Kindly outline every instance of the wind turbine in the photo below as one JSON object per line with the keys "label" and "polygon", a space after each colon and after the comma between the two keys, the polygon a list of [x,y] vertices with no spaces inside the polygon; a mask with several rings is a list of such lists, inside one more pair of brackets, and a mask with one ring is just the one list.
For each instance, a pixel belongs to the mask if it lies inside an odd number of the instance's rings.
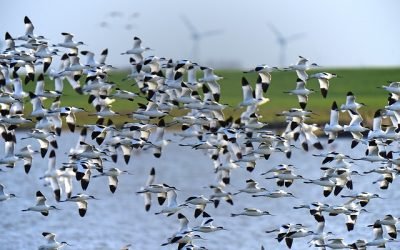
{"label": "wind turbine", "polygon": [[292,35],[288,36],[284,36],[273,24],[268,24],[271,30],[275,35],[276,36],[276,40],[280,48],[280,55],[279,62],[280,66],[286,66],[286,52],[288,43],[302,38],[307,34],[303,33],[296,33]]}
{"label": "wind turbine", "polygon": [[181,18],[185,25],[188,29],[190,33],[190,39],[191,39],[193,43],[192,50],[192,60],[196,62],[197,62],[198,58],[199,46],[200,41],[205,38],[208,37],[221,34],[223,31],[220,29],[210,30],[202,32],[199,31],[189,20],[185,15],[181,15]]}

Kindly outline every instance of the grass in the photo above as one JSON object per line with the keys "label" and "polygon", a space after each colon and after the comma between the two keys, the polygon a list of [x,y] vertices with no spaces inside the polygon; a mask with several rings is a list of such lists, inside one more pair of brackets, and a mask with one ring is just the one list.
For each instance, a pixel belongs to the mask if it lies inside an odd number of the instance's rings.
{"label": "grass", "polygon": [[[309,96],[309,101],[306,108],[319,115],[313,117],[316,122],[320,123],[329,120],[330,108],[334,100],[339,106],[345,102],[347,92],[351,91],[355,94],[357,102],[365,103],[367,106],[360,110],[364,118],[368,120],[372,118],[375,111],[387,105],[387,92],[382,89],[376,88],[382,85],[386,85],[388,80],[393,81],[400,80],[400,70],[396,68],[362,68],[358,69],[325,69],[325,71],[338,74],[340,77],[331,80],[328,95],[325,100],[320,93],[318,81],[315,79],[308,80],[307,87],[316,91]],[[265,97],[270,98],[270,102],[259,108],[261,113],[266,121],[274,123],[283,121],[283,117],[276,117],[275,114],[293,107],[299,108],[296,96],[286,94],[282,91],[287,91],[295,88],[296,76],[295,72],[274,72],[272,75],[272,83]],[[245,74],[239,71],[220,71],[216,72],[226,78],[221,82],[222,102],[234,105],[240,102],[242,96],[241,91],[240,80],[243,75],[252,83],[255,83],[257,75],[255,73],[249,74]],[[310,74],[318,71],[309,71]]]}
{"label": "grass", "polygon": [[[393,81],[400,80],[400,69],[394,68],[361,68],[357,69],[324,69],[322,70],[338,74],[340,78],[330,80],[330,86],[327,98],[325,100],[321,95],[319,89],[318,81],[314,79],[308,81],[307,87],[315,90],[316,92],[310,95],[309,102],[306,108],[319,115],[313,116],[313,122],[322,123],[329,120],[329,112],[332,102],[336,101],[339,106],[345,102],[347,92],[352,91],[356,96],[356,100],[367,105],[361,112],[365,119],[370,120],[377,109],[385,106],[387,102],[387,92],[376,87],[384,85],[389,81]],[[284,110],[287,110],[293,107],[299,108],[296,96],[292,96],[282,92],[287,91],[295,88],[295,82],[297,77],[295,72],[274,72],[272,75],[272,83],[266,95],[271,101],[259,107],[259,113],[263,116],[262,121],[274,124],[284,122],[284,118],[274,115]],[[219,70],[215,73],[225,78],[220,81],[221,89],[221,103],[228,104],[235,108],[242,98],[241,79],[244,75],[253,86],[258,75],[254,73],[249,73],[245,74],[241,71],[237,70]],[[64,93],[61,100],[63,106],[71,106],[82,107],[91,112],[95,112],[94,108],[87,102],[89,96],[79,96],[65,80],[64,87]],[[112,109],[125,114],[130,113],[137,109],[137,102],[147,103],[145,99],[139,98],[133,102],[125,100],[118,100],[112,105]],[[137,86],[132,86],[133,81],[121,81],[128,73],[123,71],[110,73],[110,81],[115,82],[119,88],[138,92]],[[79,124],[88,123],[93,123],[94,119],[83,113],[78,115]],[[232,108],[227,108],[224,112],[226,116],[231,115],[237,118],[242,110],[235,110]],[[133,121],[125,115],[112,118],[115,123],[120,124],[126,121]],[[31,82],[25,87],[25,91],[33,91],[35,85]],[[53,85],[50,79],[46,79],[46,86],[51,89]],[[26,105],[27,114],[30,114],[31,104]],[[341,121],[348,119],[347,115],[341,115]],[[46,100],[45,105],[47,108],[50,104],[51,100]],[[183,114],[180,111],[171,113],[174,115]],[[201,72],[198,73],[200,78]]]}

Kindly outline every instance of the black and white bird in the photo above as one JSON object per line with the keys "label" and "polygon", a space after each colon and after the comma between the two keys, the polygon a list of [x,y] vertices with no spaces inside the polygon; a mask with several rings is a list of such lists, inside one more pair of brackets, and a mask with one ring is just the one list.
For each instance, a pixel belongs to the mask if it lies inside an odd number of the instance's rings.
{"label": "black and white bird", "polygon": [[36,203],[35,205],[21,211],[29,211],[40,212],[43,216],[47,216],[49,215],[49,211],[54,210],[61,210],[55,206],[50,206],[46,204],[46,197],[40,192],[42,191],[37,191],[36,194]]}
{"label": "black and white bird", "polygon": [[325,98],[327,97],[329,86],[329,80],[331,80],[333,78],[339,77],[334,73],[322,72],[320,73],[316,73],[309,76],[308,79],[310,79],[314,78],[318,80],[322,96]]}
{"label": "black and white bird", "polygon": [[88,204],[88,200],[95,199],[93,200],[98,200],[92,195],[88,195],[81,193],[77,193],[79,194],[70,197],[63,201],[64,202],[68,202],[66,201],[72,202],[76,202],[78,209],[79,215],[82,217],[84,217],[86,213]]}
{"label": "black and white bird", "polygon": [[10,199],[16,197],[16,195],[11,193],[5,193],[4,189],[5,189],[4,185],[0,183],[0,202],[2,202]]}
{"label": "black and white bird", "polygon": [[56,236],[54,233],[48,232],[43,232],[42,235],[46,240],[47,241],[45,245],[42,245],[38,247],[38,250],[57,250],[67,245],[70,246],[72,246],[65,241],[59,242],[56,241]]}
{"label": "black and white bird", "polygon": [[306,88],[306,84],[305,81],[299,78],[298,78],[296,82],[296,89],[284,92],[292,95],[296,95],[297,96],[300,107],[304,110],[305,109],[307,105],[309,93],[310,94],[314,92],[314,90]]}

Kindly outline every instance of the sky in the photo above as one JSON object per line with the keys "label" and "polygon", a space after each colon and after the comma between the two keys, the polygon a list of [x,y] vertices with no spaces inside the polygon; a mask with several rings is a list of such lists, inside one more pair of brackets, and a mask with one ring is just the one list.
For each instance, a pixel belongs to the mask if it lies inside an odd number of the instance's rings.
{"label": "sky", "polygon": [[[338,0],[332,1],[310,0],[297,1],[285,0],[250,0],[246,1],[230,0],[203,0],[199,1],[169,0],[138,1],[132,0],[89,0],[49,1],[41,0],[31,1],[13,0],[6,3],[0,16],[0,35],[8,31],[14,38],[24,33],[24,16],[28,15],[35,27],[34,34],[46,36],[51,43],[62,42],[61,32],[69,32],[75,35],[74,40],[86,42],[87,46],[80,47],[100,54],[102,49],[109,48],[108,63],[121,68],[129,66],[129,56],[120,54],[131,48],[134,35],[141,38],[143,46],[153,48],[144,54],[175,59],[190,59],[207,66],[217,67],[250,68],[260,64],[266,64],[273,66],[285,66],[296,63],[299,55],[306,57],[311,61],[327,67],[400,66],[400,31],[398,27],[400,20],[400,1],[394,0],[381,1],[373,0]],[[287,42],[286,55],[281,65],[280,47],[270,26],[274,26],[284,37],[299,35],[297,39]],[[199,40],[197,54],[193,53],[193,43],[187,21],[200,32],[216,32]]]}

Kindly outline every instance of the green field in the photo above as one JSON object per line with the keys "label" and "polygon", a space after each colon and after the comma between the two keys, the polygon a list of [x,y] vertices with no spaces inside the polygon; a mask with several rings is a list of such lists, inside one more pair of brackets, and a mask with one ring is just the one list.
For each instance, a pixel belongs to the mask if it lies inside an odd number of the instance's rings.
{"label": "green field", "polygon": [[[376,88],[382,85],[386,85],[387,81],[396,81],[400,80],[400,69],[394,68],[362,68],[358,69],[322,69],[317,72],[325,71],[338,74],[340,78],[330,80],[330,86],[327,98],[325,100],[320,94],[318,82],[315,78],[308,81],[307,87],[315,90],[315,93],[311,94],[307,108],[317,114],[313,116],[311,122],[323,123],[329,119],[329,112],[331,104],[335,100],[339,106],[345,102],[347,92],[351,91],[356,95],[357,101],[367,104],[361,111],[364,118],[370,121],[376,109],[385,107],[387,100],[387,92],[382,89]],[[284,122],[283,117],[277,117],[275,114],[293,107],[299,107],[296,96],[292,96],[282,92],[294,89],[297,76],[294,72],[274,72],[272,75],[272,83],[266,95],[272,101],[260,107],[259,113],[263,116],[262,121],[275,124]],[[235,107],[242,99],[241,81],[241,77],[245,76],[253,86],[257,77],[257,73],[249,73],[245,74],[238,70],[217,70],[215,73],[225,78],[220,81],[221,87],[221,103],[228,104]],[[90,112],[94,112],[94,108],[87,103],[88,96],[81,96],[74,92],[65,80],[64,87],[65,92],[62,98],[62,105],[65,106],[69,105],[79,107],[83,107]],[[137,101],[146,103],[146,99],[139,98],[133,102],[122,100],[118,100],[112,105],[114,110],[122,113],[127,114],[137,109]],[[138,92],[137,86],[132,86],[133,81],[121,81],[127,74],[127,72],[110,72],[110,81],[115,82],[119,88]],[[87,123],[93,123],[95,119],[84,114],[80,114],[78,119],[80,124]],[[242,110],[235,110],[232,108],[227,108],[224,114],[238,117]],[[128,116],[113,117],[113,121],[120,124],[126,121],[132,121]],[[35,85],[31,82],[25,87],[25,91],[32,91]],[[53,89],[53,83],[48,78],[46,81],[46,88]],[[348,121],[348,114],[343,114],[340,118],[341,122]],[[26,103],[27,112],[30,112],[31,105]],[[47,108],[51,100],[47,100],[45,105]],[[179,115],[176,111],[171,115]],[[310,74],[318,71],[309,71]],[[198,76],[201,77],[201,71]]]}

